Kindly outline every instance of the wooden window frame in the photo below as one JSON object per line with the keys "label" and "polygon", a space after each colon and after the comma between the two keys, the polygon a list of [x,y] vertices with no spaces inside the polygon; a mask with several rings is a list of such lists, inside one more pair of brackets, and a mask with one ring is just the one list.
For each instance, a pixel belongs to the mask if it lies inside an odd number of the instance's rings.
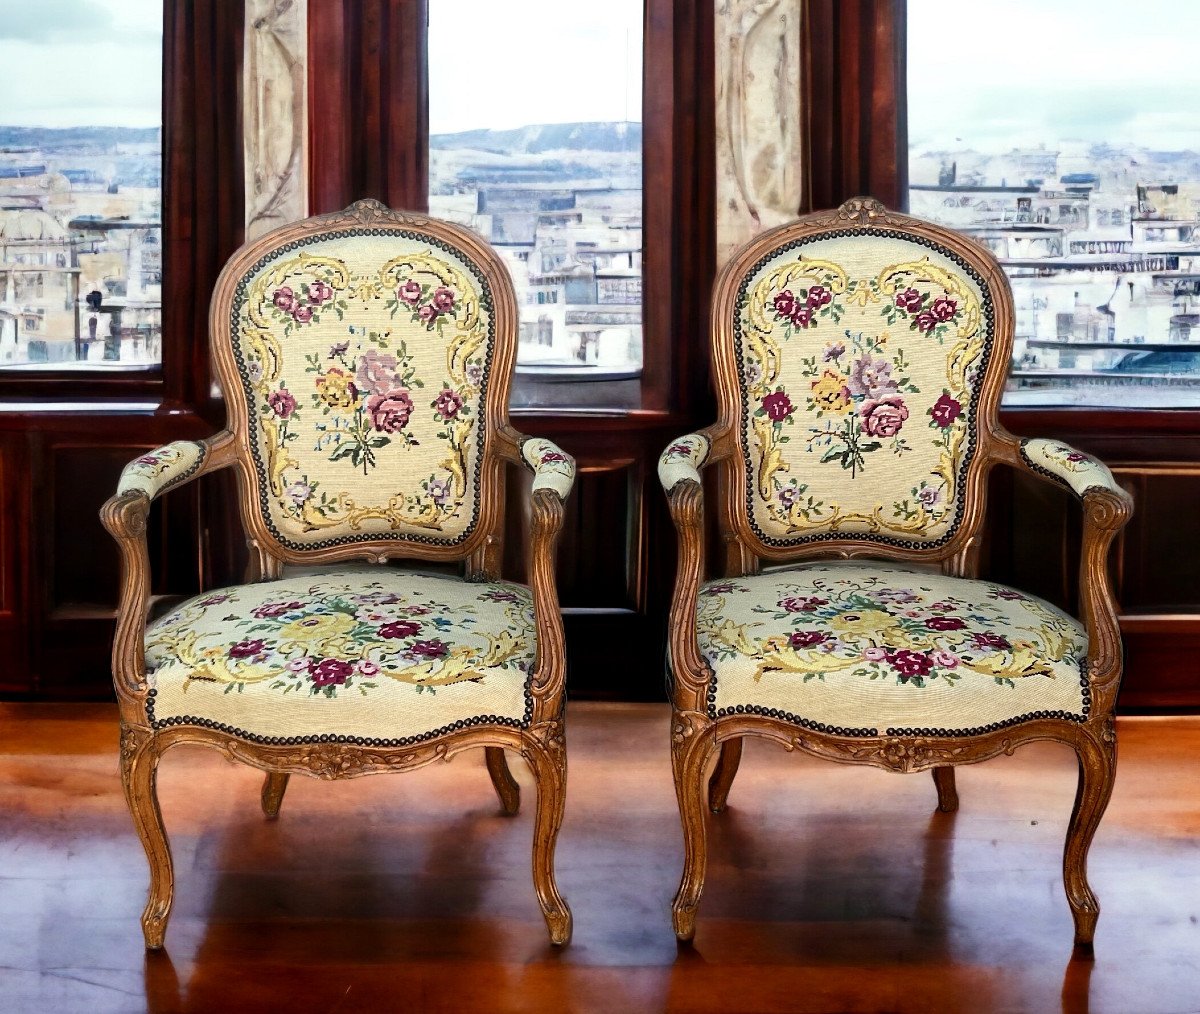
{"label": "wooden window frame", "polygon": [[[649,425],[692,413],[707,397],[707,294],[715,269],[712,9],[688,0],[645,0],[643,51],[656,55],[643,63],[643,360],[641,408],[598,414],[644,421]],[[310,59],[310,195],[314,214],[337,210],[358,199],[372,196],[393,207],[425,212],[428,199],[428,92],[426,39],[429,0],[339,0],[310,6],[309,37]],[[526,426],[563,420],[553,408],[514,410]]]}
{"label": "wooden window frame", "polygon": [[197,413],[208,418],[221,414],[212,389],[208,350],[208,299],[226,259],[242,242],[244,214],[240,89],[244,11],[244,0],[163,0],[162,148],[163,350],[161,366],[115,373],[81,369],[0,371],[0,404],[45,402],[79,404],[102,408],[106,402],[150,402],[163,413]]}

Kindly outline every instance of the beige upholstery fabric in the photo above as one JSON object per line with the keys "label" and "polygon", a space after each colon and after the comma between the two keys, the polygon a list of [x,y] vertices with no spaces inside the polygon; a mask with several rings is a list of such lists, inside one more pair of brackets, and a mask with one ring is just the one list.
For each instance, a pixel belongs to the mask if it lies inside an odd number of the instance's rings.
{"label": "beige upholstery fabric", "polygon": [[202,466],[206,455],[206,445],[195,441],[176,441],[158,448],[134,460],[123,469],[118,485],[118,495],[139,491],[152,500],[166,490],[188,479]]}
{"label": "beige upholstery fabric", "polygon": [[749,518],[752,529],[767,545],[791,545],[833,534],[911,546],[945,542],[958,527],[967,467],[974,455],[979,387],[992,347],[993,307],[977,273],[949,252],[878,228],[847,235],[826,234],[787,243],[752,268],[739,289],[734,324],[742,403],[740,437],[746,461]]}
{"label": "beige upholstery fabric", "polygon": [[224,589],[193,598],[150,626],[146,638],[147,673],[151,684],[150,716],[155,725],[192,724],[215,726],[259,742],[310,741],[322,736],[344,736],[360,742],[413,742],[463,724],[521,725],[529,721],[529,681],[537,650],[531,597],[526,587],[508,583],[476,583],[382,567],[357,567]]}
{"label": "beige upholstery fabric", "polygon": [[699,469],[707,458],[711,445],[705,436],[698,434],[688,434],[672,442],[663,453],[658,462],[658,477],[665,491],[669,493],[674,486],[685,479],[700,482]]}
{"label": "beige upholstery fabric", "polygon": [[259,261],[237,285],[231,316],[234,352],[243,388],[226,397],[245,397],[249,411],[251,447],[256,469],[258,508],[269,529],[287,546],[300,549],[381,536],[444,544],[460,542],[473,529],[478,513],[483,404],[493,352],[492,297],[480,271],[448,245],[411,231],[366,229],[287,245]]}
{"label": "beige upholstery fabric", "polygon": [[561,499],[565,500],[573,487],[576,465],[575,460],[551,441],[544,438],[529,438],[521,447],[522,456],[526,463],[534,472],[532,490],[536,491],[543,488],[552,490]]}
{"label": "beige upholstery fabric", "polygon": [[1083,676],[1088,640],[1080,624],[1044,601],[993,583],[952,578],[891,565],[834,563],[706,583],[700,591],[697,609],[699,647],[716,674],[708,696],[711,717],[741,712],[768,714],[814,729],[852,735],[901,734],[973,734],[1043,715],[1081,719],[1089,712],[1089,693]]}
{"label": "beige upholstery fabric", "polygon": [[1102,462],[1059,441],[1044,439],[1028,439],[1022,442],[1021,452],[1025,459],[1036,469],[1055,478],[1081,497],[1089,490],[1095,488],[1113,490],[1120,488],[1110,470]]}

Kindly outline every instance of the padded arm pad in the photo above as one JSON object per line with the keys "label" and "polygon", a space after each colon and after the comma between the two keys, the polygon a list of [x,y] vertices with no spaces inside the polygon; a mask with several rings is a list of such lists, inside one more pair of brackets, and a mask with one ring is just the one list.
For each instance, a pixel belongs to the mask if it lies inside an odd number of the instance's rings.
{"label": "padded arm pad", "polygon": [[141,493],[151,500],[170,488],[186,481],[198,472],[204,463],[209,451],[208,444],[196,441],[176,441],[146,453],[128,464],[122,472],[118,486],[118,495]]}
{"label": "padded arm pad", "polygon": [[534,492],[543,488],[552,490],[560,499],[565,501],[573,486],[575,475],[575,460],[551,441],[544,438],[530,437],[521,446],[521,456],[534,473],[532,488]]}
{"label": "padded arm pad", "polygon": [[701,434],[689,434],[672,442],[661,455],[658,462],[658,475],[664,490],[668,493],[680,482],[684,480],[700,481],[699,471],[708,457],[711,446],[709,440]]}
{"label": "padded arm pad", "polygon": [[1092,489],[1121,491],[1110,470],[1102,462],[1059,441],[1039,438],[1022,440],[1020,451],[1022,458],[1033,470],[1048,476],[1071,489],[1081,499]]}

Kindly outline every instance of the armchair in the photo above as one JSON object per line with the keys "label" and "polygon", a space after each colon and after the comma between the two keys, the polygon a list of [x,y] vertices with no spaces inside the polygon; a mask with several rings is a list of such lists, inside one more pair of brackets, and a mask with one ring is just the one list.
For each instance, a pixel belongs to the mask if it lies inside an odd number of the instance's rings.
{"label": "armchair", "polygon": [[[764,233],[735,254],[715,282],[711,344],[720,417],[715,426],[672,442],[658,467],[679,539],[679,562],[669,621],[667,666],[673,702],[672,761],[685,842],[684,874],[672,909],[677,937],[691,939],[707,864],[705,808],[721,812],[736,774],[745,736],[754,735],[827,759],[905,772],[932,769],[941,810],[957,809],[954,765],[979,762],[1034,740],[1055,740],[1073,747],[1079,762],[1079,787],[1065,842],[1064,879],[1079,951],[1089,952],[1100,907],[1085,875],[1088,849],[1112,791],[1115,757],[1113,709],[1122,669],[1122,648],[1106,563],[1112,540],[1131,515],[1132,501],[1101,463],[1054,440],[1018,440],[1001,428],[996,414],[1014,340],[1012,298],[1001,268],[986,250],[957,233],[895,213],[866,197]],[[986,472],[998,462],[1067,486],[1082,502],[1081,621],[1023,592],[977,578]],[[708,565],[702,521],[705,506],[701,470],[715,465],[723,559]],[[706,788],[703,778],[713,754],[720,754]]]}
{"label": "armchair", "polygon": [[[344,211],[283,227],[238,251],[224,269],[213,296],[210,329],[214,361],[228,410],[228,428],[206,441],[171,443],[130,463],[101,518],[120,546],[123,576],[112,668],[121,714],[121,771],[128,804],[150,864],[151,886],[142,922],[147,949],[162,947],[173,896],[173,864],[156,795],[156,769],[163,753],[182,742],[207,745],[266,771],[261,803],[268,818],[277,815],[291,772],[329,779],[411,769],[479,747],[505,813],[516,813],[520,792],[506,765],[505,750],[521,754],[537,783],[532,879],[553,943],[564,944],[571,935],[571,914],[555,883],[553,861],[565,795],[564,643],[552,562],[575,462],[548,441],[526,438],[508,424],[507,410],[518,320],[515,294],[503,263],[480,239],[455,226],[364,200]],[[237,469],[240,511],[252,555],[249,583],[197,595],[148,624],[149,566],[145,524],[153,499],[181,484],[223,467]],[[506,464],[512,462],[533,472],[527,585],[499,580]],[[382,566],[395,559],[462,564],[464,576]]]}

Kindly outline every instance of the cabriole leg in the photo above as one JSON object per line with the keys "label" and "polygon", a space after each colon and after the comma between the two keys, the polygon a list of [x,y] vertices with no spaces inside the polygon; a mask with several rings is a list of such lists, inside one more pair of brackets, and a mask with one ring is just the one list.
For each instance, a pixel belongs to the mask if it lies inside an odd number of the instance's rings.
{"label": "cabriole leg", "polygon": [[1087,880],[1087,857],[1094,836],[1112,793],[1115,777],[1115,733],[1111,724],[1106,729],[1106,742],[1101,742],[1082,730],[1075,745],[1079,766],[1079,779],[1075,801],[1067,833],[1064,854],[1064,883],[1075,926],[1075,951],[1082,955],[1092,955],[1094,933],[1100,910],[1099,903]]}
{"label": "cabriole leg", "polygon": [[565,745],[560,725],[556,733],[552,733],[546,742],[530,738],[523,752],[535,778],[536,800],[532,859],[534,887],[548,927],[551,942],[556,945],[566,945],[572,934],[572,913],[557,887],[554,870],[555,848],[565,809],[566,765]]}
{"label": "cabriole leg", "polygon": [[173,863],[156,792],[156,776],[159,754],[152,732],[122,726],[121,768],[124,791],[134,824],[145,851],[150,866],[150,887],[148,900],[141,919],[146,949],[151,950],[162,949],[173,896]]}
{"label": "cabriole leg", "polygon": [[709,783],[709,807],[712,812],[719,813],[725,809],[729,792],[739,767],[743,748],[743,739],[739,737],[724,742],[721,747],[718,762]]}
{"label": "cabriole leg", "polygon": [[520,804],[520,788],[509,770],[503,749],[496,747],[485,747],[485,753],[487,769],[504,813],[508,815],[517,814]]}
{"label": "cabriole leg", "polygon": [[277,819],[290,775],[283,772],[268,772],[265,777],[261,794],[262,808],[265,816],[269,819]]}
{"label": "cabriole leg", "polygon": [[948,813],[957,811],[959,804],[955,778],[955,769],[951,766],[934,767],[932,773],[938,796],[938,811]]}
{"label": "cabriole leg", "polygon": [[677,718],[672,721],[672,766],[684,840],[684,865],[679,888],[672,905],[673,928],[680,941],[692,940],[695,930],[696,914],[704,883],[707,855],[704,769],[713,748],[712,726],[699,731]]}

